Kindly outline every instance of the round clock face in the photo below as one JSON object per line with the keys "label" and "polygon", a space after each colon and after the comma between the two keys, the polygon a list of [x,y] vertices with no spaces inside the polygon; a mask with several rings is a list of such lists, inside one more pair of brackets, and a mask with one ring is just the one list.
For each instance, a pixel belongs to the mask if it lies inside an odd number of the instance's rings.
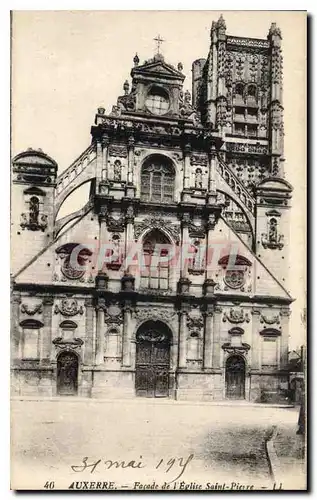
{"label": "round clock face", "polygon": [[168,95],[164,93],[166,92],[160,92],[154,91],[150,93],[149,93],[146,99],[146,103],[145,103],[147,108],[152,114],[159,115],[163,115],[168,112],[169,106],[169,100]]}

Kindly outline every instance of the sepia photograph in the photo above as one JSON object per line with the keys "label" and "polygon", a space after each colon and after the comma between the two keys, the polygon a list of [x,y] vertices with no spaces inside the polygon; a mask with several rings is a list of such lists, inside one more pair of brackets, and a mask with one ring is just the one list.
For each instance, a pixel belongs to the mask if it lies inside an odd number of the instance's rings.
{"label": "sepia photograph", "polygon": [[11,12],[11,406],[11,490],[55,491],[258,491],[307,490],[306,187],[306,95],[307,11],[198,11],[15,10]]}

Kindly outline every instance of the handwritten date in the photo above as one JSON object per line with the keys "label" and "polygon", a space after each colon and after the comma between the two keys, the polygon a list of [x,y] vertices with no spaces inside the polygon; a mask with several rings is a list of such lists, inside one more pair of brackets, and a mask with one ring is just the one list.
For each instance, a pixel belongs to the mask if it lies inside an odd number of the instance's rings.
{"label": "handwritten date", "polygon": [[[147,465],[144,461],[142,455],[138,458],[140,459],[127,461],[123,460],[107,460],[105,461],[101,458],[95,461],[90,460],[88,457],[83,457],[81,465],[72,465],[71,469],[75,472],[81,473],[85,471],[89,471],[93,473],[101,469],[108,469],[106,470],[115,469],[143,469],[147,467]],[[187,467],[194,457],[191,453],[187,458],[180,457],[180,458],[173,457],[168,459],[160,459],[154,468],[167,474],[171,471],[179,474],[169,482],[175,481],[183,475]]]}

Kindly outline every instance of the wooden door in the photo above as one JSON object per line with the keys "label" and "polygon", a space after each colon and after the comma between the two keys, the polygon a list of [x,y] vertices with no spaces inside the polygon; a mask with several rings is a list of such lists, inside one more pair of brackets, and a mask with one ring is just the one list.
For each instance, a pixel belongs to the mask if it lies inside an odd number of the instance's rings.
{"label": "wooden door", "polygon": [[245,364],[244,359],[240,356],[232,356],[227,359],[226,366],[226,397],[230,399],[245,399]]}
{"label": "wooden door", "polygon": [[170,354],[170,345],[168,337],[157,332],[149,330],[141,335],[137,338],[136,353],[136,372],[135,379],[136,395],[146,397],[167,397],[169,394],[169,376]]}
{"label": "wooden door", "polygon": [[65,352],[60,354],[57,361],[57,393],[60,395],[77,395],[78,387],[78,360],[77,356],[73,353],[69,352]]}

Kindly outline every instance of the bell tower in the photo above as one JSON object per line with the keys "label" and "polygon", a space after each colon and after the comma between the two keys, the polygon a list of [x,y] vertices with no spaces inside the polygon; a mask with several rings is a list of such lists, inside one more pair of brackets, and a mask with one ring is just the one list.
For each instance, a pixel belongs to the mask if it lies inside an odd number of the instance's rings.
{"label": "bell tower", "polygon": [[53,216],[54,192],[58,166],[57,163],[40,149],[36,150],[31,148],[15,156],[12,161],[12,187],[11,222],[12,246],[15,250],[12,255],[11,263],[13,274],[19,270],[49,244],[53,239]]}

